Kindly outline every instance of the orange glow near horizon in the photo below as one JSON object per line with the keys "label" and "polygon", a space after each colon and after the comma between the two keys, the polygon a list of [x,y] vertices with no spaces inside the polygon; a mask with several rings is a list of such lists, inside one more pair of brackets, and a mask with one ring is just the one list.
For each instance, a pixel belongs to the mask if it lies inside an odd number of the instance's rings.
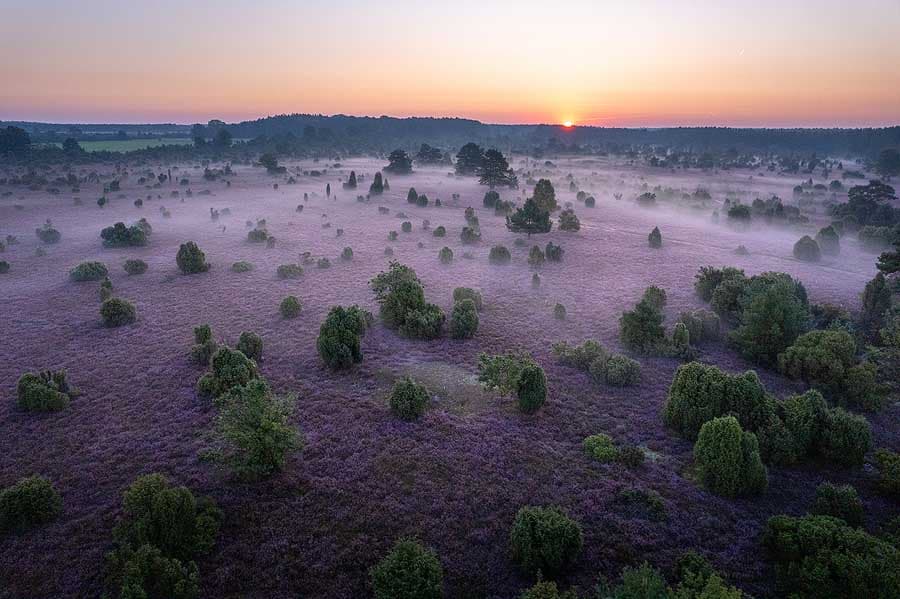
{"label": "orange glow near horizon", "polygon": [[895,0],[858,0],[853,19],[846,19],[846,5],[838,0],[760,0],[752,7],[735,0],[677,3],[660,0],[635,0],[629,4],[565,0],[552,15],[539,0],[520,0],[513,11],[499,3],[458,0],[452,4],[391,0],[377,8],[361,0],[293,2],[286,0],[129,3],[101,0],[66,3],[61,0],[35,0],[6,7],[0,25],[0,80],[11,83],[0,87],[0,120],[37,120],[57,122],[204,122],[213,118],[236,121],[292,112],[380,116],[455,116],[496,123],[576,123],[580,126],[730,125],[735,126],[882,126],[900,123],[900,3]]}

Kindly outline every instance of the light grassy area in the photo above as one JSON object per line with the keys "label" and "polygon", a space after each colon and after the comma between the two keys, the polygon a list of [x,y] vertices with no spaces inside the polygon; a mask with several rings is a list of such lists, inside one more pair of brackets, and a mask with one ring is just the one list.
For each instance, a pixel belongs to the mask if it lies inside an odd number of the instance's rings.
{"label": "light grassy area", "polygon": [[[149,139],[106,140],[100,141],[85,141],[79,142],[82,148],[88,152],[108,151],[119,152],[123,152],[155,147],[163,145],[187,145],[193,143],[192,139],[188,138],[153,138]],[[55,145],[61,146],[61,143]]]}

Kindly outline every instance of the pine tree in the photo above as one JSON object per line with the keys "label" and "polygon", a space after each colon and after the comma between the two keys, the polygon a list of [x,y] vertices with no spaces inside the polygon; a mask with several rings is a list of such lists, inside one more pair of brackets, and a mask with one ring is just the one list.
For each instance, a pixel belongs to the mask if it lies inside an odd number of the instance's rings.
{"label": "pine tree", "polygon": [[481,166],[477,168],[476,173],[479,177],[479,183],[482,185],[487,185],[492,189],[499,186],[505,186],[514,188],[518,186],[517,178],[513,171],[509,166],[508,161],[500,151],[495,149],[490,149],[484,154],[484,158]]}
{"label": "pine tree", "polygon": [[524,207],[517,209],[513,215],[507,217],[507,228],[513,232],[526,232],[530,238],[531,233],[546,233],[550,231],[552,225],[549,216],[549,212],[541,209],[533,198],[529,198],[525,203]]}

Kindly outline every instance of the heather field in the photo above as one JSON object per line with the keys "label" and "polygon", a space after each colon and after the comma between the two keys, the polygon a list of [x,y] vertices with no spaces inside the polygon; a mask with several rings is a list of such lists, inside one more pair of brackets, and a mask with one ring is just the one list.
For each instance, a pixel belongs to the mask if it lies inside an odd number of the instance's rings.
{"label": "heather field", "polygon": [[[653,169],[614,158],[552,157],[552,164],[514,156],[510,166],[553,181],[558,204],[571,203],[582,224],[579,231],[526,235],[509,232],[503,218],[481,204],[486,188],[445,166],[417,167],[412,176],[387,175],[391,190],[359,202],[385,160],[356,158],[334,164],[286,161],[287,175],[274,176],[251,164],[232,165],[233,175],[205,181],[200,165],[181,164],[161,186],[137,183],[144,170],[162,173],[174,165],[138,165],[75,167],[80,178],[95,170],[100,176],[74,194],[0,185],[0,238],[17,237],[0,256],[11,268],[0,277],[0,338],[5,340],[0,374],[0,487],[35,473],[50,478],[62,496],[62,513],[47,525],[0,539],[0,597],[98,597],[105,589],[104,555],[113,548],[112,530],[121,514],[123,492],[138,475],[156,472],[215,500],[224,517],[213,549],[198,559],[201,597],[370,597],[369,571],[401,536],[414,536],[437,552],[444,570],[445,597],[512,599],[535,581],[510,560],[509,535],[516,512],[524,505],[558,505],[583,526],[583,550],[557,582],[585,590],[645,560],[667,573],[687,548],[701,552],[734,585],[760,598],[774,593],[774,567],[759,544],[768,517],[805,514],[822,481],[854,484],[866,509],[866,529],[875,530],[898,511],[896,502],[877,492],[873,467],[846,468],[814,458],[789,467],[770,466],[768,491],[757,497],[729,499],[705,490],[691,471],[693,444],[665,426],[660,415],[680,359],[633,354],[619,340],[619,319],[652,284],[668,292],[665,327],[670,330],[680,312],[706,307],[694,292],[693,279],[700,266],[737,266],[749,275],[778,270],[803,281],[811,301],[858,310],[860,292],[876,273],[876,256],[847,237],[839,255],[808,263],[793,258],[793,243],[830,222],[820,206],[807,226],[734,228],[711,218],[727,197],[748,203],[774,194],[790,202],[793,188],[807,176],[749,170],[718,171]],[[192,328],[210,323],[216,342],[233,345],[242,331],[255,331],[265,343],[259,369],[274,391],[298,396],[292,422],[303,434],[304,449],[290,455],[282,472],[257,482],[243,482],[207,459],[216,409],[195,387],[205,368],[191,361]],[[382,324],[369,282],[394,259],[415,269],[429,300],[451,315],[454,287],[475,287],[485,299],[479,327],[472,339],[419,340],[402,337]],[[548,399],[540,410],[528,416],[517,410],[515,398],[486,389],[477,380],[478,355],[524,350],[547,372]],[[376,315],[375,324],[362,338],[363,361],[345,372],[328,370],[315,350],[320,324],[336,304],[357,304]],[[588,373],[559,363],[550,348],[556,342],[580,343],[588,338],[638,359],[643,370],[639,384],[621,388],[596,383]],[[16,407],[16,382],[24,372],[64,368],[80,394],[62,411],[36,415]],[[85,259],[105,262],[116,295],[134,302],[137,322],[112,329],[100,321],[98,282],[71,282],[68,271]],[[738,373],[754,367],[768,390],[781,398],[807,387],[748,361],[722,340],[700,344],[698,360]],[[582,447],[583,439],[598,432],[643,449],[647,459],[640,469],[591,460]],[[430,395],[425,415],[411,423],[396,418],[387,405],[392,383],[407,374],[427,387]],[[144,216],[153,228],[144,247],[103,248],[100,231],[116,222],[133,223]],[[875,446],[900,451],[897,404],[868,416]],[[639,207],[634,198],[657,185],[688,193],[705,188],[712,199]],[[175,264],[179,246],[190,239],[204,251],[211,270],[186,277]],[[665,517],[619,499],[625,489],[654,490],[663,499]],[[564,259],[535,268],[527,263],[530,246],[550,241],[564,248]],[[329,269],[306,263],[299,279],[279,279],[278,265],[301,262],[302,253],[330,259]],[[481,242],[464,245],[459,238],[470,205],[480,220]],[[248,223],[264,219],[275,246],[247,241]],[[521,176],[519,190],[500,190],[500,198],[521,204],[534,190]],[[62,238],[45,247],[33,233],[49,219]],[[299,317],[282,319],[278,304],[289,294],[301,300]],[[508,265],[489,265],[487,252],[498,243],[510,249]],[[121,265],[130,258],[147,262],[147,273],[129,277]],[[122,182],[101,209],[96,201],[114,177]],[[426,208],[406,202],[410,186],[431,200]],[[597,198],[593,208],[579,201],[569,182]],[[360,178],[358,191],[341,189],[352,169]],[[648,248],[648,234],[658,226],[663,247]],[[446,245],[454,252],[451,264],[441,264],[437,252]],[[251,272],[232,272],[236,261],[253,263]],[[565,320],[553,317],[556,303],[566,306]],[[352,261],[340,258],[343,248],[352,247]],[[447,237],[432,235],[442,225]]]}

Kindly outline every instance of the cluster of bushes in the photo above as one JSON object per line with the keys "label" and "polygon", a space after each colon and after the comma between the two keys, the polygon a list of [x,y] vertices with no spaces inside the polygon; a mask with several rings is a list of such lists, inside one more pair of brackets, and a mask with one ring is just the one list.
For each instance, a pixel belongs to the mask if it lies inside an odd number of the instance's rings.
{"label": "cluster of bushes", "polygon": [[640,382],[641,368],[638,362],[623,355],[607,352],[598,341],[588,340],[579,345],[571,346],[564,342],[555,343],[551,348],[560,363],[588,372],[599,383],[615,386],[631,386]]}
{"label": "cluster of bushes", "polygon": [[24,373],[18,380],[16,388],[18,406],[25,411],[45,412],[58,411],[68,406],[70,400],[77,395],[77,391],[68,383],[66,370],[62,369],[57,371],[44,370],[46,371]]}
{"label": "cluster of bushes", "polygon": [[871,445],[871,434],[865,418],[851,414],[840,408],[829,408],[821,394],[814,390],[779,401],[765,391],[755,372],[749,371],[739,375],[731,375],[714,366],[694,362],[680,366],[670,387],[663,415],[664,423],[692,441],[697,439],[704,424],[716,418],[732,415],[743,430],[753,434],[758,438],[761,457],[770,464],[790,464],[808,456],[818,455],[844,465],[861,465]]}
{"label": "cluster of bushes", "polygon": [[516,393],[519,409],[526,414],[531,414],[535,412],[545,403],[547,395],[546,377],[542,368],[530,357],[524,354],[512,353],[497,355],[490,355],[483,353],[479,355],[478,372],[478,380],[487,387],[505,394]]}
{"label": "cluster of bushes", "polygon": [[855,339],[845,330],[831,329],[827,330],[813,330],[798,337],[791,346],[778,356],[778,366],[780,371],[793,378],[800,379],[838,404],[868,410],[878,410],[883,400],[882,390],[876,381],[877,367],[869,362],[860,363],[857,358],[857,347]]}
{"label": "cluster of bushes", "polygon": [[58,517],[62,510],[62,499],[51,481],[41,476],[34,475],[22,479],[10,486],[0,490],[0,534],[23,532],[54,520]]}
{"label": "cluster of bushes", "polygon": [[824,515],[810,515],[799,517],[781,515],[769,518],[763,538],[763,545],[769,557],[775,562],[778,593],[785,596],[810,597],[869,597],[883,599],[900,596],[900,549],[886,540],[878,538],[835,517]]}
{"label": "cluster of bushes", "polygon": [[194,559],[209,552],[214,545],[222,517],[221,512],[209,498],[197,498],[187,487],[173,487],[162,474],[150,474],[137,478],[123,495],[123,513],[113,532],[115,547],[107,556],[108,584],[119,597],[196,597],[199,592],[199,571]]}
{"label": "cluster of bushes", "polygon": [[99,281],[108,276],[108,269],[104,263],[95,261],[86,261],[80,263],[70,271],[70,278],[74,281],[78,282],[93,281]]}
{"label": "cluster of bushes", "polygon": [[176,264],[183,274],[195,274],[205,272],[209,270],[210,266],[206,261],[204,252],[192,240],[180,245],[179,251],[176,256]]}
{"label": "cluster of bushes", "polygon": [[577,216],[572,209],[566,209],[560,212],[558,226],[559,230],[576,232],[580,230],[580,222]]}
{"label": "cluster of bushes", "polygon": [[148,238],[152,230],[148,222],[142,218],[138,223],[129,227],[122,222],[117,222],[112,226],[102,229],[100,234],[104,247],[120,247],[143,246],[147,244]]}
{"label": "cluster of bushes", "polygon": [[336,306],[331,309],[320,327],[320,331],[317,341],[317,350],[325,365],[335,370],[350,368],[353,364],[361,362],[363,358],[360,345],[360,338],[372,323],[372,314],[354,305],[348,308]]}
{"label": "cluster of bushes", "polygon": [[766,272],[747,278],[740,269],[703,267],[696,276],[695,289],[702,299],[708,298],[714,311],[726,320],[737,325],[728,338],[747,359],[769,366],[776,365],[778,356],[788,348],[797,338],[808,329],[811,317],[806,291],[802,284],[785,273]]}
{"label": "cluster of bushes", "polygon": [[[198,394],[214,398],[218,398],[234,387],[244,386],[252,380],[258,378],[258,371],[256,363],[242,352],[224,345],[215,350],[209,362],[210,370],[199,378],[197,385]],[[212,340],[207,335],[209,331],[207,326],[202,326],[195,330],[195,340],[206,339],[205,344]],[[197,360],[201,359],[201,355],[197,355]]]}
{"label": "cluster of bushes", "polygon": [[426,302],[423,288],[420,281],[412,269],[395,261],[391,261],[388,272],[382,272],[370,281],[370,285],[380,306],[380,314],[387,327],[393,329],[408,337],[420,339],[432,339],[440,336],[445,319],[444,313],[437,305]]}

